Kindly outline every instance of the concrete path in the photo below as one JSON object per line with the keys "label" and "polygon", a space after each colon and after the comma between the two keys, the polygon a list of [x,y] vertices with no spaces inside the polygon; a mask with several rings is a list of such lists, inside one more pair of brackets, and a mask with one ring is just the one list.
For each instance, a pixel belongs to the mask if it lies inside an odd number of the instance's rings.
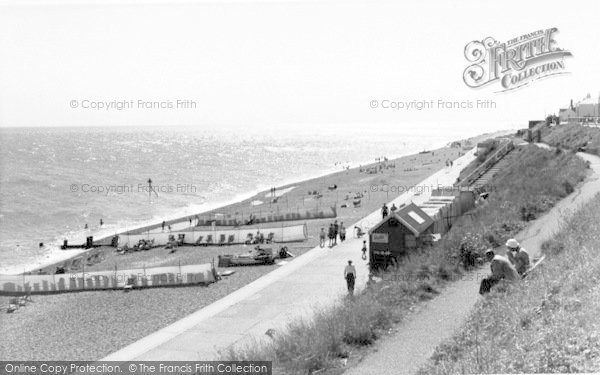
{"label": "concrete path", "polygon": [[[368,356],[357,365],[344,373],[349,375],[390,374],[414,374],[431,356],[437,346],[450,337],[459,329],[480,297],[478,293],[480,280],[488,274],[488,266],[469,273],[459,281],[451,284],[437,297],[427,303],[402,324],[397,332],[377,343],[378,351]],[[573,193],[559,202],[547,213],[536,220],[516,236],[523,247],[527,249],[531,256],[539,256],[541,244],[559,230],[563,217],[567,217],[600,192],[600,157],[588,154],[578,153],[579,156],[591,163],[592,173]]]}
{"label": "concrete path", "polygon": [[[290,262],[195,313],[140,340],[108,356],[102,360],[208,360],[220,358],[219,351],[235,345],[269,339],[264,333],[269,329],[281,329],[294,319],[310,317],[315,308],[333,305],[347,294],[343,271],[350,258],[357,267],[357,289],[364,288],[368,275],[367,262],[360,259],[363,238],[354,238],[351,234],[354,225],[360,225],[364,230],[369,228],[381,220],[379,209],[348,228],[348,240],[332,249],[315,248]],[[440,170],[419,184],[420,188],[405,193],[391,202],[399,205],[409,200],[424,201],[431,195],[432,187],[452,186],[462,169],[474,159],[474,149],[455,161],[453,167]],[[421,191],[416,196],[413,191]]]}

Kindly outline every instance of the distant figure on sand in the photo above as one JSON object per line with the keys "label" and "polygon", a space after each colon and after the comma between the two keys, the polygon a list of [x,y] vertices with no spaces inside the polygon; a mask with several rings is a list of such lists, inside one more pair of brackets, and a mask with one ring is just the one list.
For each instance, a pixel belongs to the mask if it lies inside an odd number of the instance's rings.
{"label": "distant figure on sand", "polygon": [[340,224],[339,234],[341,242],[345,241],[346,235],[346,229],[342,221]]}
{"label": "distant figure on sand", "polygon": [[87,222],[84,227],[84,229],[87,229],[85,230],[89,229]]}
{"label": "distant figure on sand", "polygon": [[189,225],[192,226],[192,219],[190,216],[189,221]]}
{"label": "distant figure on sand", "polygon": [[324,228],[322,226],[319,236],[320,242],[320,246],[322,249],[325,245],[325,241],[326,235]]}
{"label": "distant figure on sand", "polygon": [[362,258],[363,260],[367,260],[367,249],[366,240],[363,240],[363,246],[361,250],[362,252]]}
{"label": "distant figure on sand", "polygon": [[348,292],[350,296],[352,296],[354,291],[355,282],[356,276],[356,270],[354,266],[352,265],[352,261],[350,260],[349,259],[348,264],[345,268],[344,273],[344,278],[346,279]]}
{"label": "distant figure on sand", "polygon": [[492,287],[501,280],[515,281],[520,279],[519,275],[508,259],[500,255],[496,255],[492,249],[488,249],[486,252],[486,258],[491,264],[490,266],[492,275],[482,280],[480,287],[479,293],[484,294],[490,291]]}
{"label": "distant figure on sand", "polygon": [[386,218],[388,215],[388,208],[386,204],[384,203],[381,210],[382,215],[382,219]]}
{"label": "distant figure on sand", "polygon": [[162,223],[162,231],[164,231],[166,223],[164,220]]}
{"label": "distant figure on sand", "polygon": [[100,227],[104,226],[103,225],[103,220],[101,217],[100,222]]}

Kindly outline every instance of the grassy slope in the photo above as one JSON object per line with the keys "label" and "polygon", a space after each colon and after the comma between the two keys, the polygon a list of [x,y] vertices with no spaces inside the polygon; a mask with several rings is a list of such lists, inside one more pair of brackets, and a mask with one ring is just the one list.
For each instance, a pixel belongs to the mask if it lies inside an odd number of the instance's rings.
{"label": "grassy slope", "polygon": [[543,141],[554,146],[576,150],[580,147],[586,147],[586,151],[593,154],[600,155],[600,128],[587,127],[571,124],[573,125],[561,125],[548,128],[547,127],[543,128]]}
{"label": "grassy slope", "polygon": [[466,324],[464,330],[448,342],[438,348],[430,363],[422,370],[423,374],[477,373],[600,372],[600,262],[600,194],[591,204],[587,205],[569,220],[544,250],[548,257],[542,266],[521,283],[505,286],[494,291],[478,305]]}
{"label": "grassy slope", "polygon": [[300,373],[338,366],[339,362],[364,346],[370,344],[406,315],[411,306],[423,300],[432,298],[446,282],[460,276],[462,269],[460,262],[460,248],[467,246],[474,252],[482,251],[493,242],[504,241],[526,225],[521,219],[521,206],[537,203],[536,212],[543,212],[570,191],[563,182],[574,185],[584,177],[586,165],[573,154],[555,154],[531,145],[510,153],[511,162],[509,168],[499,175],[494,187],[496,193],[492,194],[485,205],[479,207],[458,221],[446,237],[435,246],[405,259],[397,268],[381,275],[383,281],[374,285],[351,300],[342,301],[331,309],[317,312],[314,321],[293,323],[287,332],[276,335],[271,345],[235,348],[228,354],[231,359],[242,360],[272,360],[278,373]]}

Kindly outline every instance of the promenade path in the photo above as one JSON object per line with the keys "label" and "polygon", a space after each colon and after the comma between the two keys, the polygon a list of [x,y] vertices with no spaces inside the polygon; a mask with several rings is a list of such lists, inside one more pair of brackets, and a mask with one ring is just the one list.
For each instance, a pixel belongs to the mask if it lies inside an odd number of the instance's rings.
{"label": "promenade path", "polygon": [[[362,289],[367,281],[368,269],[366,261],[361,259],[362,238],[355,238],[351,233],[355,224],[367,229],[381,220],[379,209],[348,228],[347,240],[331,249],[317,247],[216,302],[104,358],[103,360],[219,360],[220,352],[234,345],[253,344],[270,338],[264,333],[270,329],[281,330],[288,323],[295,319],[311,317],[315,308],[330,306],[341,300],[347,293],[343,271],[348,260],[352,260],[357,269],[357,290]],[[440,186],[451,187],[462,169],[474,159],[474,149],[454,161],[453,166],[438,171],[420,183],[416,189],[406,192],[390,202],[399,205],[410,200],[417,203],[427,200],[431,195],[431,189]]]}
{"label": "promenade path", "polygon": [[[425,304],[398,327],[398,332],[379,341],[375,352],[367,356],[357,365],[343,373],[350,375],[386,375],[413,374],[430,358],[437,346],[450,337],[462,326],[480,297],[478,293],[480,279],[489,273],[489,265],[465,275],[460,281],[450,284],[439,296]],[[590,162],[592,172],[585,181],[576,188],[574,192],[559,202],[548,212],[515,236],[533,258],[540,256],[541,244],[559,230],[562,221],[600,192],[600,157],[583,153],[577,153],[580,157]],[[536,144],[540,147],[548,148],[544,145]]]}

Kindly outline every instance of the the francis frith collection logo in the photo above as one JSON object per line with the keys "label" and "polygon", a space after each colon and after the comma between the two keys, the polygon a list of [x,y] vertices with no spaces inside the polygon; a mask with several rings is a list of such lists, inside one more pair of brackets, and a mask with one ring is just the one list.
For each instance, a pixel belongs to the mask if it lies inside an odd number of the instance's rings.
{"label": "the francis frith collection logo", "polygon": [[500,83],[501,88],[498,92],[513,90],[524,86],[536,80],[550,76],[568,73],[565,69],[564,58],[572,56],[571,52],[558,47],[555,37],[558,32],[556,27],[543,30],[539,30],[512,39],[502,43],[491,37],[486,38],[480,41],[476,40],[467,44],[464,51],[465,58],[471,63],[465,70],[463,74],[463,79],[466,85],[472,88],[479,88],[496,82]]}

